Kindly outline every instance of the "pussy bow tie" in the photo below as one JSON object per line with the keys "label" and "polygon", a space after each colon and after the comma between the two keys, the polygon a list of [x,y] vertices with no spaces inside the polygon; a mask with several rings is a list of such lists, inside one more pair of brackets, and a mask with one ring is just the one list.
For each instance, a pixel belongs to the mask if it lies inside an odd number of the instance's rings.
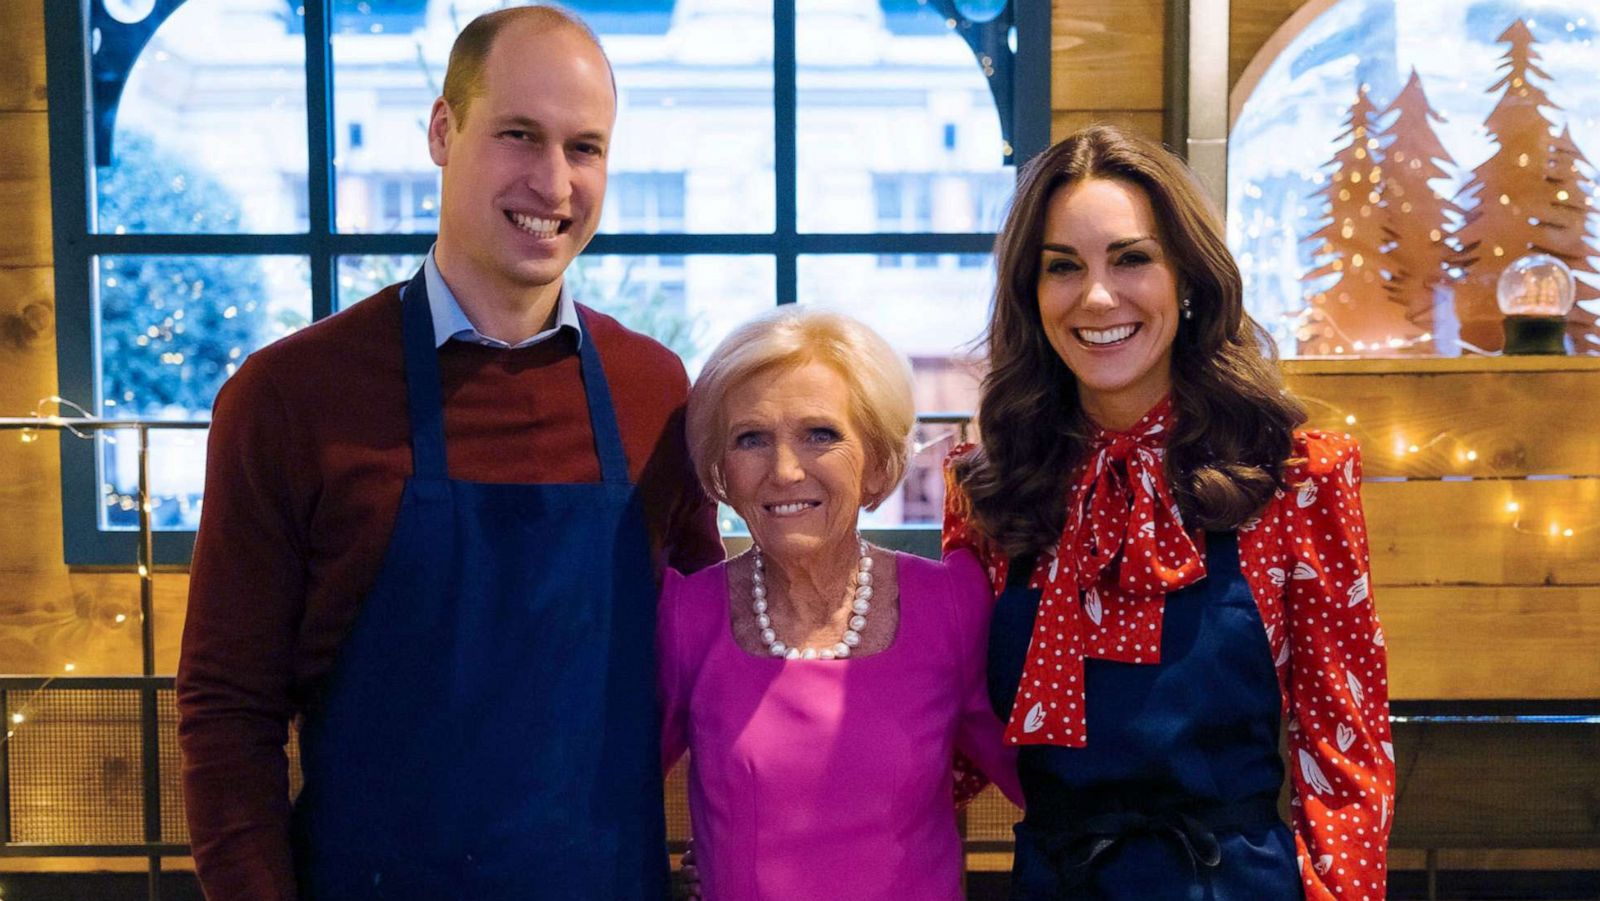
{"label": "pussy bow tie", "polygon": [[1184,527],[1164,472],[1165,449],[1173,418],[1170,399],[1163,400],[1127,431],[1096,430],[1085,464],[1067,491],[1067,523],[1056,549],[1040,558],[1028,584],[1042,592],[1022,676],[1005,733],[1012,744],[1052,744],[1077,747],[1086,744],[1083,679],[1086,656],[1135,664],[1159,664],[1165,596],[1205,577],[1204,555]]}

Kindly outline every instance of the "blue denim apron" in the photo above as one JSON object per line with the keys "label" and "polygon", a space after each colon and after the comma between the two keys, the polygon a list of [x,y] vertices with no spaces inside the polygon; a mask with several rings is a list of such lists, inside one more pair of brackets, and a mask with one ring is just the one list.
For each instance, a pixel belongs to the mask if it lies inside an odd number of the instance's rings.
{"label": "blue denim apron", "polygon": [[323,901],[366,899],[517,901],[521,899],[659,899],[666,896],[667,876],[653,643],[656,596],[645,523],[628,468],[606,380],[592,338],[583,340],[578,354],[603,481],[577,484],[491,484],[452,480],[447,475],[440,376],[424,281],[419,273],[402,292],[405,366],[414,464],[381,570],[340,653],[325,690],[304,717],[300,740],[305,786],[294,810],[295,859],[302,898]]}
{"label": "blue denim apron", "polygon": [[[1279,753],[1280,691],[1264,627],[1240,568],[1234,534],[1207,534],[1207,577],[1166,597],[1160,665],[1130,664],[1091,658],[1085,661],[1087,747],[1027,746],[1021,749],[1019,767],[1027,814],[1018,826],[1011,894],[1012,901],[1056,901],[1060,899],[1124,899],[1142,901],[1274,901],[1303,898],[1293,837],[1278,815],[1276,801],[1285,775]],[[991,628],[988,681],[991,703],[1002,720],[1010,715],[1041,592],[1026,587],[1033,564],[1019,559],[997,604]]]}

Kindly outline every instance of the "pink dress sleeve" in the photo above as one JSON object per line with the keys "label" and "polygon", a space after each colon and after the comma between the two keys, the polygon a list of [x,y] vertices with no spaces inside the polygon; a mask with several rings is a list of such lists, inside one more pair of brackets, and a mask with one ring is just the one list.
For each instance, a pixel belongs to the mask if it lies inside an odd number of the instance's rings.
{"label": "pink dress sleeve", "polygon": [[995,716],[988,697],[986,683],[988,633],[994,598],[986,572],[971,551],[963,549],[946,554],[944,561],[948,575],[951,605],[956,618],[962,677],[962,697],[955,744],[956,750],[1019,807],[1022,803],[1022,794],[1017,772],[1017,750],[1004,742],[1004,724]]}
{"label": "pink dress sleeve", "polygon": [[1381,901],[1385,896],[1387,842],[1393,815],[1395,768],[1390,728],[1385,643],[1372,598],[1368,540],[1359,495],[1361,472],[1359,449],[1349,437],[1311,431],[1304,436],[1303,471],[1292,472],[1281,506],[1283,538],[1287,544],[1286,615],[1289,642],[1288,687],[1290,772],[1294,788],[1293,818],[1307,901]]}

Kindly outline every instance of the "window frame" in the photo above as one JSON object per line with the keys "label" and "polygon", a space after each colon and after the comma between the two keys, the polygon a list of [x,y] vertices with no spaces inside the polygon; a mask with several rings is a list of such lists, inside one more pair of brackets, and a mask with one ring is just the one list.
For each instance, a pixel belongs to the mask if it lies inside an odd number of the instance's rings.
{"label": "window frame", "polygon": [[[332,28],[334,0],[307,0],[304,5],[308,230],[304,233],[204,234],[99,234],[92,229],[91,90],[87,33],[91,0],[49,4],[45,8],[55,283],[57,304],[59,396],[98,402],[99,365],[94,260],[104,255],[292,255],[309,260],[312,321],[324,318],[337,310],[337,265],[341,255],[424,255],[436,239],[433,233],[399,234],[339,233],[335,213]],[[798,230],[796,0],[773,0],[774,42],[773,68],[775,229],[764,233],[597,234],[584,252],[597,255],[760,255],[775,260],[775,295],[779,305],[796,302],[799,257],[828,254],[989,254],[995,233],[811,233]],[[65,556],[67,564],[127,567],[136,559],[138,532],[100,529],[98,442],[65,438],[60,445]],[[1020,164],[1048,146],[1050,126],[1050,4],[1010,0],[1017,44],[1012,64],[1011,157]],[[159,531],[154,536],[154,563],[159,566],[187,566],[194,542],[193,531]],[[184,0],[157,0],[157,12],[175,7]],[[934,7],[952,6],[949,0],[936,0]]]}

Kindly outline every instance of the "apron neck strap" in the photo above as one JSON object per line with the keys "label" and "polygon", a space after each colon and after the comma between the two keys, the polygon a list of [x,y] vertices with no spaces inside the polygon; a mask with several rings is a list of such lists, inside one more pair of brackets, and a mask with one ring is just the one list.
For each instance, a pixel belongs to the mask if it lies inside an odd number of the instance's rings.
{"label": "apron neck strap", "polygon": [[[447,479],[447,469],[441,381],[431,313],[423,271],[402,288],[403,346],[415,478]],[[580,306],[579,313],[585,334],[579,345],[580,368],[595,447],[603,482],[625,484],[631,481],[609,387],[589,323],[589,314]]]}
{"label": "apron neck strap", "polygon": [[446,479],[447,472],[441,380],[431,312],[423,270],[419,271],[401,291],[403,326],[404,365],[413,457],[414,477],[424,479]]}
{"label": "apron neck strap", "polygon": [[590,325],[590,315],[583,307],[577,307],[584,334],[579,343],[579,355],[591,426],[603,482],[626,484],[631,480],[609,387]]}

